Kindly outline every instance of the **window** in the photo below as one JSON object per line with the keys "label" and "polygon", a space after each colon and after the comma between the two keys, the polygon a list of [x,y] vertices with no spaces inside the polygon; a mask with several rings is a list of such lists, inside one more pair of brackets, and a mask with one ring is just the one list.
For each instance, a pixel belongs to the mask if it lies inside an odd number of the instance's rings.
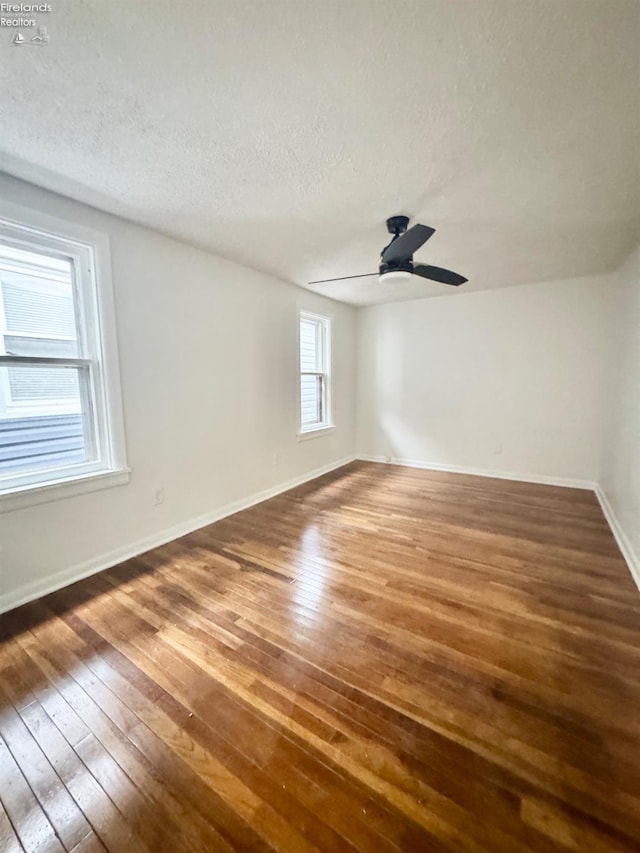
{"label": "window", "polygon": [[[96,244],[45,231],[7,219],[0,219],[0,502],[7,496],[55,484],[125,471],[123,439],[112,310],[107,269],[103,281],[97,281]],[[107,354],[107,332],[113,337]],[[44,217],[24,212],[27,219]]]}
{"label": "window", "polygon": [[307,433],[331,427],[330,400],[330,319],[301,311],[299,329],[300,365],[300,433]]}

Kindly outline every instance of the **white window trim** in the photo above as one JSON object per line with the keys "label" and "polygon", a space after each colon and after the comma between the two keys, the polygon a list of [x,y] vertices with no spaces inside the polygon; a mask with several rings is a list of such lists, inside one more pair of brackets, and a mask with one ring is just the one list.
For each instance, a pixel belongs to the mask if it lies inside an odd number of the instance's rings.
{"label": "white window trim", "polygon": [[85,319],[86,327],[101,341],[101,382],[96,384],[96,405],[100,411],[99,420],[105,426],[101,437],[105,444],[101,462],[62,467],[56,470],[50,469],[45,480],[40,472],[14,478],[13,483],[6,481],[6,487],[0,486],[0,513],[23,507],[127,482],[130,470],[127,465],[115,313],[111,267],[109,238],[105,233],[0,199],[0,236],[7,234],[13,236],[13,229],[20,229],[27,241],[31,238],[46,246],[47,237],[84,245],[88,251],[80,253],[69,251],[80,262],[93,264],[87,272],[94,277],[96,285],[95,313]]}
{"label": "white window trim", "polygon": [[44,484],[25,487],[16,489],[11,492],[0,493],[0,514],[7,512],[99,490],[129,483],[131,469],[127,467],[118,470],[102,471],[92,474],[77,475],[48,482]]}
{"label": "white window trim", "polygon": [[297,437],[298,442],[304,441],[328,435],[334,432],[336,428],[334,424],[314,427],[301,432],[298,432]]}
{"label": "white window trim", "polygon": [[[299,307],[297,325],[297,384],[298,388],[297,401],[297,441],[302,441],[327,435],[335,431],[335,424],[333,420],[332,391],[332,368],[333,356],[331,334],[332,336],[333,315],[319,314]],[[323,330],[323,338],[322,342],[325,380],[325,419],[323,423],[311,425],[304,430],[301,425],[300,358],[300,322],[305,319],[315,323],[320,322]]]}

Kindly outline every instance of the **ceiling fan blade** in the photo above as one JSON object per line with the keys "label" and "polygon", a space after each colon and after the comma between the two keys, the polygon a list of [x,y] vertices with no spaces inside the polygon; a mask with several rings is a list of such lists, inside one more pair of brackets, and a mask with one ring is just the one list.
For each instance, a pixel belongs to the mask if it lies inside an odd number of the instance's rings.
{"label": "ceiling fan blade", "polygon": [[377,271],[376,273],[364,274],[359,275],[343,276],[338,278],[308,282],[309,285],[328,283],[346,280],[350,279],[361,278],[371,276],[378,276],[379,274]]}
{"label": "ceiling fan blade", "polygon": [[415,252],[433,235],[436,229],[420,224],[416,224],[391,242],[382,252],[382,261],[385,263],[397,263],[403,261],[410,260]]}
{"label": "ceiling fan blade", "polygon": [[439,267],[421,264],[414,264],[413,269],[413,274],[428,279],[454,286],[458,286],[468,281],[468,279],[454,272]]}

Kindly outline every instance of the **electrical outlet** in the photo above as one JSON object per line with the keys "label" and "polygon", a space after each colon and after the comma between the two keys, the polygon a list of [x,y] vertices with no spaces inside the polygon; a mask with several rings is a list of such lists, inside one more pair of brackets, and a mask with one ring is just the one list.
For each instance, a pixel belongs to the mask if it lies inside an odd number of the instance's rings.
{"label": "electrical outlet", "polygon": [[153,499],[153,505],[157,506],[162,504],[164,501],[164,488],[159,488],[154,492]]}
{"label": "electrical outlet", "polygon": [[280,454],[276,452],[273,456],[273,465],[278,467],[280,459]]}

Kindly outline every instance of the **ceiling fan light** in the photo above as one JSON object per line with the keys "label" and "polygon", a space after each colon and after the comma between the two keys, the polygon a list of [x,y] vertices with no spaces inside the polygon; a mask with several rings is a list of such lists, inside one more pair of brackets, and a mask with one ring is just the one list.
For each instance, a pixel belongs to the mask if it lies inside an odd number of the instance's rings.
{"label": "ceiling fan light", "polygon": [[384,272],[379,275],[379,280],[381,284],[390,285],[407,284],[412,278],[412,273],[405,270],[392,270]]}

